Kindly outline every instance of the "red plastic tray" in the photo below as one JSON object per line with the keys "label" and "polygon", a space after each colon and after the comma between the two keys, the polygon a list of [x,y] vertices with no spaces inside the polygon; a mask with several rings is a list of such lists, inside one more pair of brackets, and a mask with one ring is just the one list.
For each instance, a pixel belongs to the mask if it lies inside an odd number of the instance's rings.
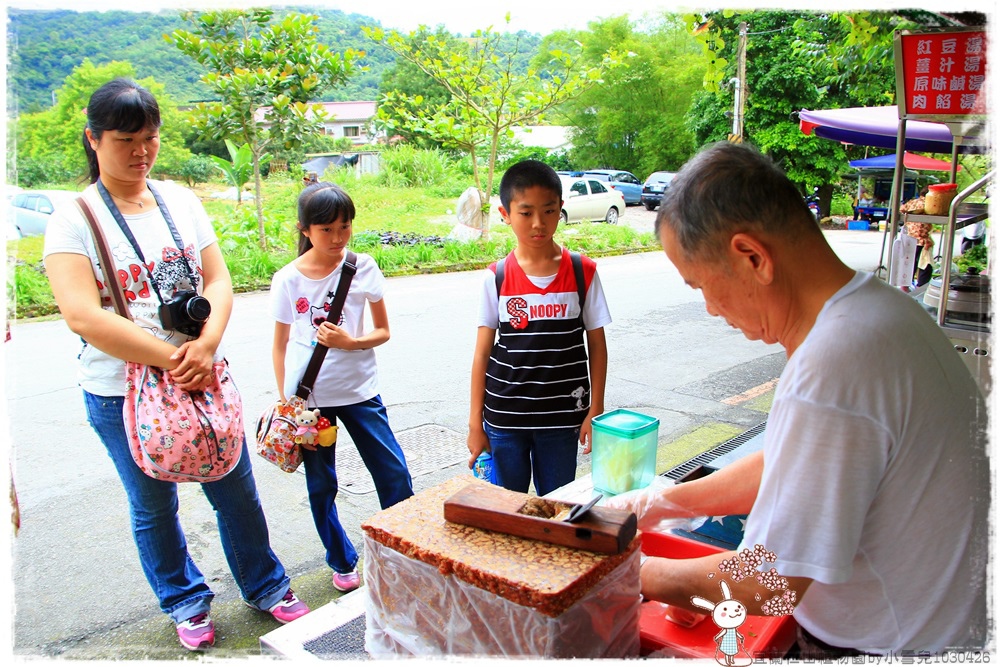
{"label": "red plastic tray", "polygon": [[[655,652],[658,656],[670,657],[715,659],[717,646],[714,637],[720,630],[709,616],[691,628],[686,628],[666,618],[664,603],[648,601],[641,604],[639,626],[641,651],[644,656]],[[744,635],[744,646],[754,658],[782,657],[795,642],[797,624],[791,616],[774,617],[750,616],[738,630]],[[642,550],[646,555],[673,558],[690,558],[708,555],[721,551],[718,547],[671,534],[655,533],[642,533]]]}

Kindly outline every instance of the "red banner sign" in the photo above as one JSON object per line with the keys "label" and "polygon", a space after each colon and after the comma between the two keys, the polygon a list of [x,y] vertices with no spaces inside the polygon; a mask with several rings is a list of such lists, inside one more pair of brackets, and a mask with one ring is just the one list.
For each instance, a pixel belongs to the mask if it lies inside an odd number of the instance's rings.
{"label": "red banner sign", "polygon": [[986,114],[987,47],[985,30],[905,34],[901,35],[902,90],[897,92],[903,96],[898,100],[907,115],[930,115],[937,116]]}

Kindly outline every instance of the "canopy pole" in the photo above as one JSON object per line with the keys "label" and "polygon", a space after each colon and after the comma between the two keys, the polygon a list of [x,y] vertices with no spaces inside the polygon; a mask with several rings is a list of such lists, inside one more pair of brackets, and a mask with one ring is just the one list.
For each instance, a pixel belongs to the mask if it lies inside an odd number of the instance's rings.
{"label": "canopy pole", "polygon": [[892,246],[896,239],[899,227],[900,194],[902,190],[903,168],[905,147],[906,118],[900,118],[898,123],[897,138],[896,161],[889,203],[890,222],[888,230],[892,241],[889,245],[888,259],[884,262],[885,256],[885,243],[883,243],[882,255],[880,255],[880,263],[879,271],[885,264],[887,280],[892,276]]}
{"label": "canopy pole", "polygon": [[951,158],[950,183],[956,183],[957,181],[958,159],[959,145],[956,140],[952,145]]}
{"label": "canopy pole", "polygon": [[[949,183],[957,183],[958,158],[959,148],[959,141],[954,141],[952,145],[951,158],[951,167],[949,177]],[[939,237],[939,245],[937,254],[935,255],[935,259],[942,259],[942,274],[945,274],[945,266],[943,261],[945,240],[947,228],[942,227]],[[949,257],[952,253],[948,253]]]}

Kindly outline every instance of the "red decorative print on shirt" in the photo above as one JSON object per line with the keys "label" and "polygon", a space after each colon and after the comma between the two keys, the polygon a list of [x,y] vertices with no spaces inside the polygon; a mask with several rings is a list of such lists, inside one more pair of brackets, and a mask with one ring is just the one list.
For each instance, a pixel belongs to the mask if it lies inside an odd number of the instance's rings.
{"label": "red decorative print on shirt", "polygon": [[528,315],[524,310],[528,305],[525,299],[519,297],[515,297],[507,300],[507,311],[510,316],[510,323],[513,328],[520,330],[526,328],[528,324]]}

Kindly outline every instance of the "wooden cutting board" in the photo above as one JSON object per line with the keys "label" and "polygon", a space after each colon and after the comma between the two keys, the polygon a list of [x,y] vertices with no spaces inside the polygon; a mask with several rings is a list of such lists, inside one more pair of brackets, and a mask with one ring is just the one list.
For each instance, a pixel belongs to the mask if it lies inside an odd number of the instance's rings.
{"label": "wooden cutting board", "polygon": [[569,523],[553,518],[567,513],[573,504],[513,492],[494,485],[475,483],[463,488],[444,501],[444,517],[447,521],[559,545],[609,554],[618,554],[625,550],[635,536],[637,528],[636,514],[624,510],[595,506],[577,522]]}

